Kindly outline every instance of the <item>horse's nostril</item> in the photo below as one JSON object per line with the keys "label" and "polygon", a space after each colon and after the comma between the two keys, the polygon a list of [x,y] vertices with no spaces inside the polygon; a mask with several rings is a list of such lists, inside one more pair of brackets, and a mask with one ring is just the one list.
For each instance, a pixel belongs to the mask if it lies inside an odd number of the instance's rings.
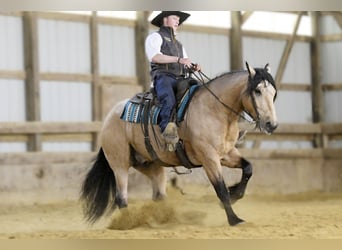
{"label": "horse's nostril", "polygon": [[277,123],[273,124],[270,122],[266,122],[266,126],[267,130],[271,132],[272,131],[274,131],[277,127],[279,125],[275,124]]}

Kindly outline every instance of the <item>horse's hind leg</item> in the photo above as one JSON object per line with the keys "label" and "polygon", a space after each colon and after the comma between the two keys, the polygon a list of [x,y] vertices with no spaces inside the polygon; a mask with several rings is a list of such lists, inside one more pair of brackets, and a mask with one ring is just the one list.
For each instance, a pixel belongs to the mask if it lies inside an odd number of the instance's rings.
{"label": "horse's hind leg", "polygon": [[128,203],[128,176],[129,162],[118,161],[117,157],[112,153],[107,156],[108,161],[115,174],[116,186],[115,200],[114,204],[121,208],[127,207]]}
{"label": "horse's hind leg", "polygon": [[146,166],[135,166],[133,167],[145,175],[151,180],[152,184],[153,193],[152,198],[154,200],[161,200],[165,198],[166,196],[166,185],[167,181],[166,180],[165,169],[157,163],[156,162],[152,162]]}

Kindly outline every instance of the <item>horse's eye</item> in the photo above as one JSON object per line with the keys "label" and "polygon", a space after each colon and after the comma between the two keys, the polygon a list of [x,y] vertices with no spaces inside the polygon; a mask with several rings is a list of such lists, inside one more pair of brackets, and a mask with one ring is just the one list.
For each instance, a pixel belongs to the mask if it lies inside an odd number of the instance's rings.
{"label": "horse's eye", "polygon": [[261,91],[259,89],[255,89],[254,91],[257,96],[260,96],[261,95]]}

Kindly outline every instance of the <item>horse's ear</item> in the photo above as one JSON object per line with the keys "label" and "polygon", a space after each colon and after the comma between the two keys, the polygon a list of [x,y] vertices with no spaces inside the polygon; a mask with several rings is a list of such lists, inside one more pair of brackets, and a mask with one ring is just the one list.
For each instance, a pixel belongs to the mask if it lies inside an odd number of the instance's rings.
{"label": "horse's ear", "polygon": [[271,69],[269,65],[269,63],[267,63],[264,68],[270,75],[271,73]]}
{"label": "horse's ear", "polygon": [[254,77],[256,73],[254,69],[254,68],[249,66],[248,62],[246,62],[246,66],[250,76],[252,77],[250,78],[254,78]]}

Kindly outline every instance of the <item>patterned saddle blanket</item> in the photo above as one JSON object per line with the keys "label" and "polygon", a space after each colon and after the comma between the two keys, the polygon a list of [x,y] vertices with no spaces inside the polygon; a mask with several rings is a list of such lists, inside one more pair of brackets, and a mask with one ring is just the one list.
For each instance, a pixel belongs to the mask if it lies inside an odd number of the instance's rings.
{"label": "patterned saddle blanket", "polygon": [[[122,113],[120,117],[123,121],[134,123],[141,123],[144,121],[144,117],[146,105],[142,105],[129,100],[126,104]],[[177,106],[177,122],[183,121],[185,113],[190,102],[192,97],[200,85],[193,85],[186,91]],[[161,107],[155,105],[151,107],[148,118],[148,122],[154,124],[152,125],[157,125],[159,121],[159,115]]]}

